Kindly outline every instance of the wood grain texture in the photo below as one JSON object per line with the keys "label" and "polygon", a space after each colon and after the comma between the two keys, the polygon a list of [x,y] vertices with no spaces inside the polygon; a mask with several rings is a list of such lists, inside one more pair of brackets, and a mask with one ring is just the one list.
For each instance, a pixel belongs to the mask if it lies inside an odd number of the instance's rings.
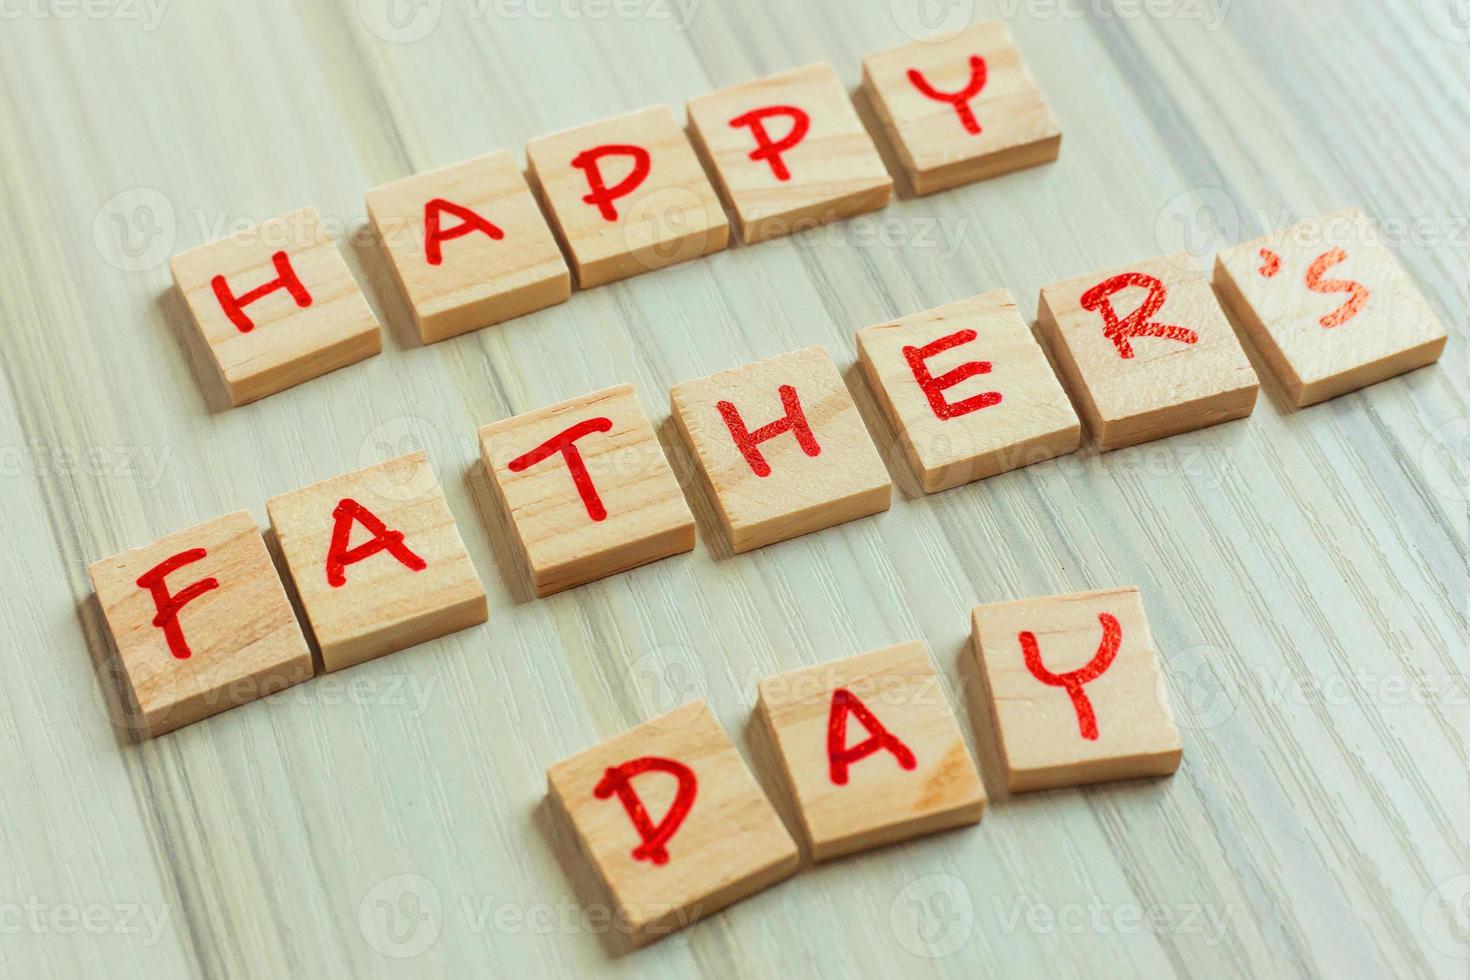
{"label": "wood grain texture", "polygon": [[[922,975],[1138,975],[1464,975],[1448,918],[1467,860],[1465,362],[1470,48],[1419,2],[1389,15],[1375,2],[1192,4],[1196,16],[1043,16],[1044,5],[975,3],[973,20],[1009,14],[1009,27],[1067,136],[1058,163],[890,206],[886,211],[575,295],[566,304],[423,349],[380,250],[360,242],[366,189],[578,124],[824,59],[855,87],[862,55],[908,41],[913,5],[751,0],[666,6],[667,17],[509,17],[452,0],[418,40],[384,41],[373,3],[171,3],[160,21],[21,16],[0,29],[0,488],[0,659],[2,902],[105,906],[115,929],[94,933],[32,928],[0,938],[0,971],[16,976],[549,975]],[[1250,419],[1100,456],[1090,449],[928,498],[916,487],[852,365],[855,329],[1005,286],[1030,320],[1042,285],[1150,255],[1211,251],[1354,204],[1396,230],[1393,248],[1452,335],[1440,364],[1298,412],[1270,379]],[[593,921],[562,910],[603,899],[546,801],[546,766],[697,696],[705,698],[789,823],[776,756],[750,718],[759,677],[914,638],[928,644],[991,792],[981,826],[876,850],[808,870],[638,954],[612,958]],[[268,497],[417,448],[427,449],[491,601],[490,623],[287,691],[137,746],[105,721],[117,695],[86,564],[176,529],[246,507],[262,526]],[[672,384],[815,343],[832,352],[891,460],[898,491],[887,513],[732,559],[708,532],[694,552],[538,602],[508,583],[508,539],[477,461],[476,426],[629,381],[657,428]],[[1167,781],[1006,797],[968,646],[968,610],[979,603],[1122,584],[1142,585],[1186,753]],[[221,411],[200,392],[210,368],[165,266],[168,254],[315,201],[387,327],[383,354],[241,409]],[[1127,917],[1157,906],[1161,927]],[[702,533],[714,519],[695,495]]]}

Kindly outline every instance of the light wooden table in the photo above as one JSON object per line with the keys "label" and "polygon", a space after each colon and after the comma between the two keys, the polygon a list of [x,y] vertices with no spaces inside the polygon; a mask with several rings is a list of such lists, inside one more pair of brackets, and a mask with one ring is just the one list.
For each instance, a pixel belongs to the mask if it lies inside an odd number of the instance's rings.
{"label": "light wooden table", "polygon": [[[1466,773],[1466,320],[1470,29],[1440,2],[1181,0],[1174,4],[962,0],[927,11],[936,25],[1005,14],[1066,133],[1059,164],[915,201],[807,237],[752,247],[573,297],[565,306],[425,349],[411,344],[404,307],[372,246],[344,246],[391,330],[382,356],[239,411],[212,407],[164,261],[171,252],[310,202],[347,234],[363,225],[363,191],[381,182],[579,123],[820,59],[855,85],[863,53],[902,42],[921,21],[912,0],[427,0],[386,21],[383,2],[170,2],[155,23],[142,0],[25,0],[0,7],[0,405],[0,652],[0,975],[563,975],[601,971],[633,975],[1465,975],[1470,793]],[[478,424],[626,380],[661,419],[672,383],[812,343],[839,359],[884,445],[890,442],[852,365],[856,328],[1004,284],[1030,316],[1041,284],[1186,246],[1201,254],[1298,217],[1357,203],[1379,218],[1454,336],[1440,365],[1302,412],[1288,411],[1271,385],[1249,420],[1100,457],[1091,451],[927,498],[900,464],[890,513],[733,559],[710,533],[695,553],[543,601],[527,600],[475,458]],[[627,956],[576,909],[601,897],[544,801],[547,764],[694,695],[707,698],[791,820],[793,814],[751,716],[759,676],[919,637],[938,660],[993,794],[982,825],[812,869],[652,948]],[[84,570],[89,561],[239,507],[262,521],[266,497],[414,447],[428,448],[492,600],[491,622],[135,746],[110,726],[108,649]],[[1174,779],[1004,799],[967,648],[967,610],[979,601],[1132,583],[1142,586],[1187,742]]]}

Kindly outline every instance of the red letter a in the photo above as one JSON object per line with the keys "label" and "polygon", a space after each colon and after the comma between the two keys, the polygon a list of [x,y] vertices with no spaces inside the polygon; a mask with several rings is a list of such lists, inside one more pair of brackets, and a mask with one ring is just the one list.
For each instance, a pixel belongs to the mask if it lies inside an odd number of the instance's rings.
{"label": "red letter a", "polygon": [[[830,708],[827,744],[830,778],[835,785],[844,785],[848,782],[848,766],[880,750],[885,750],[893,754],[901,768],[912,771],[916,766],[916,760],[911,750],[900,740],[889,732],[858,697],[843,687],[833,692]],[[851,747],[846,746],[847,719],[850,712],[869,733],[870,737]]]}
{"label": "red letter a", "polygon": [[176,594],[169,593],[165,579],[173,570],[206,557],[207,553],[204,548],[195,548],[173,555],[138,577],[135,584],[150,591],[157,610],[152,622],[156,626],[162,628],[171,653],[176,659],[188,659],[192,654],[177,619],[182,607],[199,596],[219,587],[218,581],[212,577],[195,582]]}
{"label": "red letter a", "polygon": [[[651,160],[649,152],[640,146],[623,144],[607,144],[585,150],[572,159],[571,165],[584,170],[591,190],[582,200],[597,207],[602,217],[609,222],[617,222],[618,214],[613,201],[632,192],[644,181],[650,172]],[[601,169],[601,158],[611,155],[623,155],[632,158],[632,168],[624,178],[611,188],[606,186]]]}
{"label": "red letter a", "polygon": [[254,323],[244,311],[244,307],[279,289],[286,289],[300,308],[310,307],[312,300],[311,296],[292,269],[289,257],[285,251],[277,251],[271,258],[278,277],[237,297],[231,290],[223,274],[214,276],[211,281],[212,288],[219,303],[234,326],[243,334],[254,330]]}
{"label": "red letter a", "polygon": [[[692,769],[680,763],[659,757],[643,757],[606,769],[602,779],[593,790],[597,799],[607,799],[616,793],[643,842],[632,850],[633,860],[650,860],[655,865],[665,865],[669,859],[666,845],[690,812],[696,795],[697,782]],[[674,798],[662,820],[655,826],[631,782],[633,777],[649,771],[660,771],[676,777],[678,785]]]}
{"label": "red letter a", "polygon": [[969,103],[986,85],[988,73],[985,60],[978,56],[971,56],[970,63],[971,76],[964,88],[957,92],[943,92],[934,88],[918,69],[908,69],[907,76],[912,85],[927,98],[951,104],[957,113],[964,128],[969,134],[978,135],[983,131]]}
{"label": "red letter a", "polygon": [[785,416],[753,431],[749,431],[735,406],[729,401],[717,402],[716,407],[730,432],[737,446],[755,474],[760,477],[770,476],[771,468],[758,448],[759,444],[788,431],[793,433],[804,453],[810,458],[820,455],[821,449],[806,419],[794,387],[789,385],[781,385],[779,391]]}
{"label": "red letter a", "polygon": [[[504,239],[504,232],[497,226],[470,209],[441,198],[435,198],[425,203],[425,226],[424,241],[427,264],[437,266],[442,263],[441,243],[477,231],[482,233],[494,240]],[[441,212],[447,212],[460,220],[459,224],[446,230],[441,228]]]}
{"label": "red letter a", "polygon": [[[403,532],[396,530],[388,530],[379,518],[355,500],[344,497],[333,510],[334,525],[325,565],[327,580],[332,587],[340,587],[346,583],[345,566],[361,561],[385,549],[397,560],[413,572],[426,568],[426,562],[405,545]],[[370,540],[355,547],[348,548],[353,522],[361,523],[372,536]]]}
{"label": "red letter a", "polygon": [[[810,117],[804,110],[790,105],[773,105],[755,109],[729,120],[729,125],[736,128],[749,126],[758,147],[748,153],[751,160],[767,160],[775,177],[781,181],[788,181],[791,176],[781,154],[793,148],[803,140],[810,128]],[[772,140],[765,129],[764,120],[770,116],[785,115],[791,119],[792,125],[787,134],[779,140]]]}

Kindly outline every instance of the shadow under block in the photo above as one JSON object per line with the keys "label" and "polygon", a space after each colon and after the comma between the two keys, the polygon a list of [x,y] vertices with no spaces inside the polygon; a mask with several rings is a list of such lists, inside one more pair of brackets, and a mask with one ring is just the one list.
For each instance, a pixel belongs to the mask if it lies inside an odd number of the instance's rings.
{"label": "shadow under block", "polygon": [[142,734],[157,736],[310,678],[313,673],[312,657],[259,529],[250,514],[239,511],[164,537],[151,544],[93,563],[88,571],[135,708],[134,722]]}
{"label": "shadow under block", "polygon": [[973,610],[973,644],[988,690],[989,705],[1010,792],[1018,792],[1173,773],[1181,761],[1182,745],[1171,714],[1157,654],[1137,587],[980,605]]}
{"label": "shadow under block", "polygon": [[539,206],[513,157],[503,150],[485,156],[385,184],[366,193],[367,210],[414,317],[422,341],[428,344],[561,303],[570,296],[571,280],[567,264]]}
{"label": "shadow under block", "polygon": [[525,146],[530,172],[571,263],[580,289],[586,289],[713,253],[727,247],[729,234],[727,217],[692,146],[667,106],[658,106],[533,139]]}
{"label": "shadow under block", "polygon": [[814,859],[821,860],[980,821],[986,801],[983,786],[923,642],[910,642],[763,679],[759,685],[759,711],[777,747]]}
{"label": "shadow under block", "polygon": [[892,488],[886,469],[838,370],[824,350],[813,346],[677,385],[670,390],[672,413],[684,440],[695,456],[734,552],[740,553],[889,509]]}
{"label": "shadow under block", "polygon": [[1361,211],[1351,208],[1306,221],[1290,229],[1221,252],[1216,259],[1214,284],[1297,408],[1314,404],[1429,364],[1439,359],[1447,340],[1446,330],[1400,263],[1383,243],[1381,234]]}
{"label": "shadow under block", "polygon": [[884,207],[891,198],[893,182],[833,68],[819,62],[694,97],[686,103],[691,133],[710,167],[726,204],[735,215],[743,242],[750,244]]}
{"label": "shadow under block", "polygon": [[633,387],[625,384],[483,426],[479,431],[482,458],[496,495],[507,512],[538,595],[544,596],[694,549],[696,524],[655,433],[642,412]]}
{"label": "shadow under block", "polygon": [[926,493],[944,490],[1077,450],[1082,430],[1076,412],[1007,290],[1002,289],[857,331],[858,355],[866,376],[897,433],[906,456]]}
{"label": "shadow under block", "polygon": [[379,353],[382,345],[378,321],[335,245],[323,231],[317,211],[309,206],[233,235],[173,256],[169,262],[173,278],[207,347],[232,405],[240,406]]}
{"label": "shadow under block", "polygon": [[1124,447],[1250,415],[1255,403],[1259,382],[1205,275],[1192,267],[1188,254],[1183,253],[1056,283],[1041,290],[1037,324],[1079,411],[1102,451]]}
{"label": "shadow under block", "polygon": [[266,503],[272,527],[320,650],[325,671],[338,670],[487,621],[487,596],[471,562],[426,454],[419,451],[274,497]]}
{"label": "shadow under block", "polygon": [[1002,20],[977,23],[946,40],[923,40],[870,55],[863,59],[863,84],[916,194],[924,195],[1051,161],[1060,156],[1061,132]]}
{"label": "shadow under block", "polygon": [[[693,701],[552,766],[548,771],[548,792],[570,821],[583,851],[596,868],[617,909],[616,925],[640,945],[676,930],[792,875],[798,866],[798,848],[722,727],[703,701]],[[640,828],[632,815],[640,805],[645,826]]]}

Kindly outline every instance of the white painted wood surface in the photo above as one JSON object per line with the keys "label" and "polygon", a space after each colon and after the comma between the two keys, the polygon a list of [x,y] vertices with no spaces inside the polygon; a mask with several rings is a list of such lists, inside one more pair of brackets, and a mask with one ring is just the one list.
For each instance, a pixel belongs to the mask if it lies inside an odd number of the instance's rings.
{"label": "white painted wood surface", "polygon": [[[1470,29],[1449,0],[1129,3],[1017,0],[932,6],[932,23],[1005,15],[1066,133],[1059,164],[891,207],[878,215],[573,296],[568,305],[422,349],[385,264],[370,245],[344,246],[391,331],[382,356],[241,410],[219,410],[202,395],[204,367],[164,264],[169,253],[310,202],[348,235],[364,226],[363,193],[375,184],[583,122],[821,59],[855,86],[862,54],[905,41],[920,22],[913,0],[426,0],[392,27],[382,2],[167,2],[28,0],[0,7],[0,658],[0,973],[10,976],[565,975],[1220,975],[1465,976],[1470,790],[1466,774],[1466,320]],[[1030,317],[1042,284],[1185,246],[1198,251],[1354,202],[1378,217],[1453,335],[1440,365],[1306,411],[1289,412],[1271,383],[1250,420],[1101,457],[1087,452],[931,498],[919,495],[852,362],[858,327],[1006,285]],[[793,816],[751,712],[760,676],[915,638],[927,640],[981,761],[994,803],[980,827],[850,858],[805,873],[656,946],[627,956],[574,910],[602,899],[543,801],[548,764],[693,695],[707,698],[789,820]],[[108,722],[108,653],[84,571],[88,561],[242,506],[264,523],[266,497],[418,446],[429,450],[492,600],[488,625],[308,684],[144,745],[127,744]],[[899,481],[891,512],[735,559],[707,532],[695,553],[543,601],[528,599],[475,457],[478,424],[627,380],[661,420],[672,383],[810,344],[823,344],[843,366]],[[1171,780],[1004,799],[967,646],[967,610],[979,601],[1134,583],[1142,586],[1187,744],[1182,770]],[[702,533],[713,527],[709,502],[694,496]]]}

